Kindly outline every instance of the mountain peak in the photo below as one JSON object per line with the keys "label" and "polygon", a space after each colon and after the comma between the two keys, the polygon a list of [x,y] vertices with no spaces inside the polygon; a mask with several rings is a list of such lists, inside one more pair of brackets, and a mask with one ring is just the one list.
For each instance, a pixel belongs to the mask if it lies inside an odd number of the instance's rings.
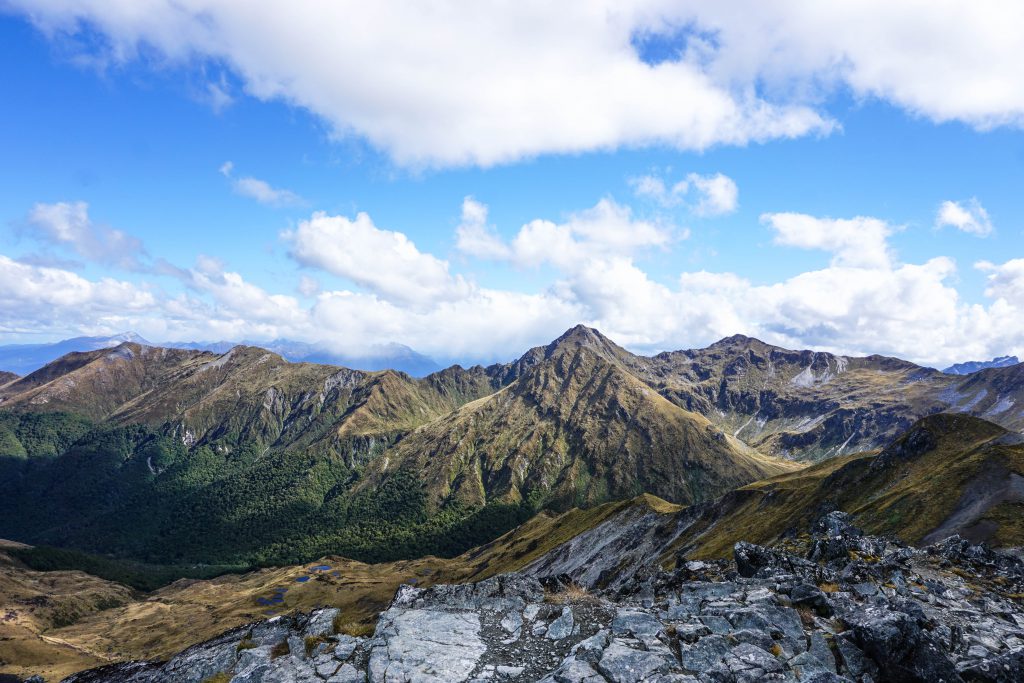
{"label": "mountain peak", "polygon": [[578,323],[577,325],[569,329],[550,344],[557,345],[568,343],[588,343],[599,342],[608,343],[610,341],[596,329]]}
{"label": "mountain peak", "polygon": [[754,344],[758,344],[767,346],[767,344],[758,339],[741,334],[734,334],[723,338],[711,344],[708,348],[715,348],[733,346],[750,346]]}
{"label": "mountain peak", "polygon": [[631,354],[594,328],[579,324],[568,330],[547,346],[544,350],[544,356],[548,358],[565,351],[581,349],[587,349],[608,360],[622,360]]}

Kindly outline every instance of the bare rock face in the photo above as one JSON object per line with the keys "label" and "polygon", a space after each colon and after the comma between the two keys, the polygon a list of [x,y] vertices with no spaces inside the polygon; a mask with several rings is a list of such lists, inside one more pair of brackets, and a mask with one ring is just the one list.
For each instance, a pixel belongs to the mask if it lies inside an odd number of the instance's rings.
{"label": "bare rock face", "polygon": [[165,663],[133,662],[76,674],[65,683],[201,683],[218,674],[234,683],[365,683],[493,681],[560,683],[749,683],[771,681],[884,683],[902,681],[1024,681],[1024,562],[1012,554],[997,553],[956,538],[918,551],[888,539],[862,535],[842,513],[831,513],[815,524],[805,554],[742,543],[736,545],[736,562],[688,562],[669,573],[651,565],[605,591],[588,590],[563,576],[502,575],[471,585],[440,585],[425,589],[402,586],[370,639],[332,633],[336,609],[254,623],[187,650]]}

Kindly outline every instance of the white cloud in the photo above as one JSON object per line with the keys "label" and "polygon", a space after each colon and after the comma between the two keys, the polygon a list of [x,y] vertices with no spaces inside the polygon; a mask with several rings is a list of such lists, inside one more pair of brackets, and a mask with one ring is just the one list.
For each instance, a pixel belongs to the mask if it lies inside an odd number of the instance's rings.
{"label": "white cloud", "polygon": [[[707,217],[721,216],[735,212],[738,206],[738,187],[732,179],[721,173],[706,176],[691,172],[683,179],[669,186],[662,177],[655,175],[648,175],[632,178],[628,181],[636,196],[654,201],[664,207],[674,207],[685,203],[690,200],[687,209],[696,216]],[[696,196],[691,199],[691,193]]]}
{"label": "white cloud", "polygon": [[65,247],[87,260],[131,270],[140,270],[144,268],[142,261],[145,254],[141,241],[119,230],[96,224],[89,218],[87,202],[36,203],[28,214],[27,227],[33,237],[49,244]]}
{"label": "white cloud", "polygon": [[128,282],[107,278],[91,281],[65,269],[27,265],[0,254],[0,331],[40,333],[59,326],[63,329],[85,329],[111,321],[123,320],[125,316],[135,314],[152,308],[156,301],[151,293]]}
{"label": "white cloud", "polygon": [[971,198],[966,204],[947,200],[940,205],[936,218],[936,227],[953,227],[961,231],[981,237],[986,237],[994,231],[987,212],[976,198]]}
{"label": "white cloud", "polygon": [[418,249],[403,233],[378,229],[366,213],[359,213],[354,220],[317,211],[309,220],[302,221],[294,231],[287,231],[282,235],[291,245],[290,255],[300,264],[322,270],[347,279],[376,293],[389,300],[421,305],[436,301],[458,299],[467,296],[473,288],[463,277],[450,275],[448,263]]}
{"label": "white cloud", "polygon": [[988,273],[986,295],[997,300],[1003,300],[1018,305],[1024,304],[1024,258],[1016,258],[999,265],[986,261],[979,262],[974,266],[984,272]]}
{"label": "white cloud", "polygon": [[891,255],[887,239],[896,229],[885,221],[868,217],[858,217],[851,219],[820,218],[798,213],[766,213],[761,216],[761,222],[770,226],[776,232],[774,240],[776,244],[801,248],[823,250],[833,253],[833,265],[846,267],[883,268],[889,266]]}
{"label": "white cloud", "polygon": [[[110,59],[131,59],[143,44],[183,63],[198,56],[229,65],[249,96],[287,101],[321,115],[339,135],[358,135],[405,165],[496,164],[540,154],[659,144],[689,150],[827,132],[833,127],[822,107],[832,93],[847,89],[859,97],[874,97],[935,121],[962,121],[979,128],[1024,124],[1023,4],[1013,0],[967,3],[957,0],[840,0],[824,3],[729,0],[604,0],[560,3],[556,9],[544,2],[476,3],[470,8],[455,1],[413,4],[385,0],[364,4],[269,0],[256,7],[227,0],[5,0],[55,37],[88,23],[106,35]],[[636,35],[657,35],[678,41],[682,59],[653,65],[642,62],[631,41]]]}
{"label": "white cloud", "polygon": [[486,207],[472,199],[467,214],[467,203],[463,207],[463,220],[457,232],[457,248],[470,255],[488,259],[509,261],[520,267],[534,267],[549,264],[566,271],[584,267],[589,260],[620,255],[631,255],[640,250],[668,246],[674,239],[687,237],[686,231],[673,231],[670,227],[649,221],[635,219],[629,206],[621,205],[610,199],[602,199],[592,208],[571,214],[564,224],[538,218],[522,226],[510,243],[504,242],[493,229],[486,226]]}
{"label": "white cloud", "polygon": [[317,279],[303,275],[300,279],[298,290],[302,295],[309,297],[314,296],[322,290],[322,285]]}
{"label": "white cloud", "polygon": [[231,181],[232,188],[237,194],[251,198],[263,204],[276,207],[293,206],[305,204],[305,200],[297,194],[287,189],[276,188],[263,180],[249,176],[233,178],[234,163],[230,160],[223,163],[219,168],[219,172]]}
{"label": "white cloud", "polygon": [[323,116],[338,136],[358,135],[403,165],[492,165],[544,153],[571,153],[629,145],[664,144],[684,150],[702,150],[717,144],[744,144],[831,130],[828,119],[799,102],[776,104],[755,95],[754,89],[717,81],[698,64],[683,61],[653,66],[641,61],[630,43],[634,33],[654,24],[661,11],[650,2],[564,2],[554,11],[548,3],[529,2],[466,6],[456,2],[421,4],[387,1],[361,4],[267,1],[256,8],[227,0],[139,0],[129,3],[57,0],[8,0],[53,35],[78,29],[83,21],[107,35],[115,58],[132,58],[142,43],[174,60],[187,61],[199,55],[230,65],[247,93],[261,99],[281,99]]}
{"label": "white cloud", "polygon": [[692,185],[701,196],[693,210],[699,216],[719,216],[735,212],[738,205],[738,189],[736,183],[730,178],[720,173],[710,176],[701,176],[697,174],[688,174],[687,179],[688,183]]}
{"label": "white cloud", "polygon": [[290,190],[275,188],[263,180],[251,177],[242,177],[233,181],[233,188],[239,194],[254,199],[260,203],[275,207],[300,205],[305,202],[301,197]]}
{"label": "white cloud", "polygon": [[496,232],[488,223],[488,207],[472,198],[467,196],[463,201],[461,217],[461,221],[456,231],[456,248],[464,254],[486,259],[503,260],[511,257],[511,250]]}
{"label": "white cloud", "polygon": [[230,93],[226,77],[222,73],[218,80],[211,80],[206,82],[205,87],[199,98],[203,102],[210,106],[214,112],[219,114],[234,103],[234,99]]}
{"label": "white cloud", "polygon": [[686,180],[678,181],[669,187],[661,177],[654,175],[646,175],[629,179],[629,184],[633,189],[636,196],[652,200],[665,207],[671,207],[679,205],[689,190],[689,185]]}

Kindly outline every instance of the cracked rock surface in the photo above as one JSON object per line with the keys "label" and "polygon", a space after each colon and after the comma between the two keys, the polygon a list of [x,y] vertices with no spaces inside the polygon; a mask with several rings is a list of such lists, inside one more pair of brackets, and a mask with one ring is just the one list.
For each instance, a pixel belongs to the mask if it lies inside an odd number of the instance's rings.
{"label": "cracked rock surface", "polygon": [[539,577],[508,573],[471,585],[438,585],[425,590],[403,585],[369,639],[332,633],[336,609],[254,623],[193,647],[166,662],[131,662],[80,673],[65,680],[69,683],[202,683],[214,676],[237,683],[509,681],[620,683],[652,682],[749,683],[765,681],[881,683],[887,681],[1024,681],[1024,563],[1012,554],[996,553],[955,538],[919,551],[883,538],[863,536],[842,513],[831,513],[816,524],[802,551],[737,543],[734,562],[683,562],[671,573],[650,566],[609,590],[599,590],[570,575]]}

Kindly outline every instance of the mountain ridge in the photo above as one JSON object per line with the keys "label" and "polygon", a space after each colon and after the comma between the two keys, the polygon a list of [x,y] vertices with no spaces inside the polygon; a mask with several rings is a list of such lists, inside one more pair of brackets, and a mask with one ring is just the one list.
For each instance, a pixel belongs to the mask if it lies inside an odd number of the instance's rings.
{"label": "mountain ridge", "polygon": [[326,345],[281,339],[259,342],[248,340],[236,341],[163,342],[153,343],[134,332],[125,332],[114,335],[91,337],[76,337],[50,343],[0,345],[0,372],[9,371],[21,375],[27,375],[71,352],[83,352],[113,348],[126,341],[146,346],[206,351],[220,355],[237,346],[257,346],[274,352],[292,362],[309,362],[342,366],[369,371],[395,369],[420,377],[442,369],[434,360],[402,344],[392,343],[373,345],[361,353],[341,353],[333,351]]}
{"label": "mountain ridge", "polygon": [[[341,548],[356,558],[380,560],[424,552],[459,552],[547,507],[563,509],[651,492],[675,503],[698,503],[764,477],[799,468],[801,464],[881,448],[920,418],[952,409],[986,417],[1015,432],[1024,429],[1024,372],[1019,365],[957,377],[885,357],[850,358],[821,352],[786,350],[738,335],[701,349],[637,357],[592,328],[578,326],[506,364],[447,368],[420,379],[392,370],[369,372],[288,360],[259,347],[237,346],[222,354],[123,343],[115,348],[68,355],[0,389],[0,464],[15,486],[0,508],[0,535],[164,562],[193,561],[243,563],[295,561]],[[61,503],[52,510],[40,509],[30,501],[44,492]],[[101,499],[89,498],[88,486],[108,492]],[[186,515],[202,521],[188,528],[180,520]],[[130,509],[148,521],[128,523]]]}

